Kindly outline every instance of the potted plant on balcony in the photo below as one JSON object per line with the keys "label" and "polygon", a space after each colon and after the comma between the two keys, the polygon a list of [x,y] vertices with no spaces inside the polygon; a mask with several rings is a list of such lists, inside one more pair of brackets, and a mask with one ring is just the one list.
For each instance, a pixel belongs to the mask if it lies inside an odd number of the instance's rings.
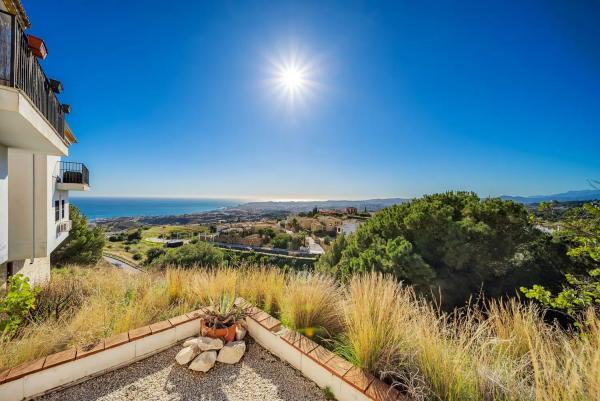
{"label": "potted plant on balcony", "polygon": [[211,299],[210,306],[204,309],[201,321],[201,335],[213,338],[221,338],[226,343],[233,341],[236,335],[236,326],[247,314],[247,307],[240,305],[236,305],[235,301],[236,297],[226,293],[222,293],[220,297],[216,300]]}
{"label": "potted plant on balcony", "polygon": [[40,38],[32,35],[27,35],[28,46],[34,55],[42,60],[45,59],[48,53],[47,48],[44,41]]}

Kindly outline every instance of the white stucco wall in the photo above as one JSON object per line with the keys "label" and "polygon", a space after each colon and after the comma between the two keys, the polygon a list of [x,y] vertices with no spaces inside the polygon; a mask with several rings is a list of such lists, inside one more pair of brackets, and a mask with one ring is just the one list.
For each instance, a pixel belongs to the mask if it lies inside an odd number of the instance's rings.
{"label": "white stucco wall", "polygon": [[8,258],[8,151],[7,147],[0,145],[0,264],[4,263]]}
{"label": "white stucco wall", "polygon": [[28,259],[13,261],[13,274],[22,274],[29,278],[30,284],[36,285],[40,285],[50,280],[50,257],[36,258],[32,260]]}
{"label": "white stucco wall", "polygon": [[[48,204],[48,211],[46,215],[47,221],[47,252],[49,254],[61,243],[67,238],[68,234],[67,232],[58,233],[57,229],[59,222],[65,221],[69,220],[68,206],[69,202],[68,195],[68,191],[58,190],[56,188],[57,184],[56,179],[59,173],[59,165],[60,157],[56,156],[47,156],[46,181],[46,192],[48,195],[47,206]],[[54,201],[59,201],[60,215],[58,222],[55,219]],[[62,211],[62,201],[65,201],[64,209],[65,207],[64,218]]]}
{"label": "white stucco wall", "polygon": [[9,200],[9,213],[8,217],[9,225],[9,249],[8,254],[9,260],[18,260],[35,257],[48,257],[47,236],[47,217],[49,206],[47,187],[47,156],[42,154],[35,154],[29,151],[9,148],[8,155],[10,176],[8,196]]}

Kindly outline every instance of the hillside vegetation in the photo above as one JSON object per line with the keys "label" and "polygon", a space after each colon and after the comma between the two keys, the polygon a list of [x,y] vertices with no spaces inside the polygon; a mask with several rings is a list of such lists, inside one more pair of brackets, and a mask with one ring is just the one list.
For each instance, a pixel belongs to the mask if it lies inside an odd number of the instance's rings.
{"label": "hillside vegetation", "polygon": [[580,269],[577,262],[568,257],[566,245],[534,227],[525,208],[520,204],[495,198],[481,200],[475,193],[451,192],[427,196],[404,204],[392,206],[382,210],[360,227],[354,235],[338,238],[330,251],[319,260],[318,267],[320,271],[334,274],[344,280],[349,279],[353,274],[373,271],[390,274],[408,284],[414,285],[421,294],[440,294],[443,304],[448,308],[463,304],[471,297],[480,294],[493,298],[505,295],[516,295],[520,287],[541,284],[550,288],[558,288],[564,279],[562,274]]}
{"label": "hillside vegetation", "polygon": [[353,275],[345,285],[328,276],[312,273],[283,273],[280,269],[251,267],[204,269],[170,269],[152,274],[128,275],[109,266],[95,268],[70,268],[59,271],[37,297],[37,305],[15,335],[4,335],[0,341],[0,369],[71,347],[87,344],[95,340],[196,309],[225,293],[242,296],[282,320],[285,325],[305,333],[357,365],[383,377],[417,400],[600,400],[600,322],[592,312],[581,322],[579,334],[543,322],[543,312],[533,305],[526,306],[514,301],[488,303],[484,306],[472,306],[444,314],[408,287],[399,284],[394,278],[372,273]]}

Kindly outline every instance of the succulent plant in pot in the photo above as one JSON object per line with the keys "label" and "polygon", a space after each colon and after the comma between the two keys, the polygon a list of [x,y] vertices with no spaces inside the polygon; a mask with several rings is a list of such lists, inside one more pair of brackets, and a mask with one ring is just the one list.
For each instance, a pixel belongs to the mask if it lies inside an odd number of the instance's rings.
{"label": "succulent plant in pot", "polygon": [[237,305],[235,301],[237,296],[223,292],[217,300],[210,299],[210,305],[203,310],[201,322],[201,334],[213,338],[222,338],[226,344],[236,338],[236,324],[246,317],[248,307],[243,305]]}

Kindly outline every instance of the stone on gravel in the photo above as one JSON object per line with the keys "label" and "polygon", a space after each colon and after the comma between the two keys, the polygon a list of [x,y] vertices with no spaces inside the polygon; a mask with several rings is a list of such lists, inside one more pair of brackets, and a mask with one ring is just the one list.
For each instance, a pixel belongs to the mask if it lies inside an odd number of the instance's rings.
{"label": "stone on gravel", "polygon": [[137,362],[92,378],[84,382],[65,388],[61,388],[44,395],[35,401],[80,401],[84,400],[107,401],[206,401],[248,401],[252,400],[271,401],[301,400],[306,401],[326,401],[323,391],[288,364],[271,354],[248,337],[246,341],[247,350],[241,361],[237,365],[219,364],[207,373],[198,373],[178,364],[175,360],[175,355],[181,350],[180,346],[173,347]]}
{"label": "stone on gravel", "polygon": [[211,369],[214,365],[216,361],[217,357],[217,352],[212,350],[204,352],[197,357],[193,360],[189,367],[192,370],[197,371],[206,372]]}
{"label": "stone on gravel", "polygon": [[175,358],[177,362],[181,365],[185,365],[191,361],[200,353],[200,349],[195,345],[191,346],[189,346],[184,348],[177,354]]}
{"label": "stone on gravel", "polygon": [[199,337],[197,340],[198,347],[199,347],[201,351],[218,350],[222,348],[223,348],[223,341],[220,339],[215,339],[207,337]]}
{"label": "stone on gravel", "polygon": [[246,335],[247,331],[243,326],[239,325],[237,325],[236,328],[236,335],[235,337],[237,341],[243,340]]}
{"label": "stone on gravel", "polygon": [[183,347],[187,347],[195,345],[196,347],[198,344],[198,338],[194,337],[188,339],[183,343]]}
{"label": "stone on gravel", "polygon": [[246,350],[246,346],[245,342],[241,341],[234,341],[224,346],[220,351],[217,358],[217,361],[228,364],[234,364],[240,361]]}

